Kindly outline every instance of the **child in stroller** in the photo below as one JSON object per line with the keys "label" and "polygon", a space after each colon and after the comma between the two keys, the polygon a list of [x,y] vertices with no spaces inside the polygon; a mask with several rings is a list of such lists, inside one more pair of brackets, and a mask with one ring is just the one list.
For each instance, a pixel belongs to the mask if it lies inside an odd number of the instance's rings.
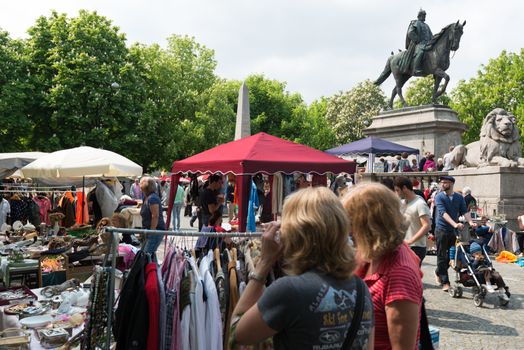
{"label": "child in stroller", "polygon": [[484,246],[482,246],[476,242],[472,242],[470,246],[470,253],[473,259],[472,263],[472,267],[480,281],[484,281],[486,290],[490,293],[495,293],[495,288],[493,287],[493,283],[497,286],[501,300],[509,301],[509,297],[507,295],[506,286],[500,273],[493,268],[488,256],[483,253]]}
{"label": "child in stroller", "polygon": [[449,289],[449,294],[453,297],[462,297],[462,289],[461,284],[465,287],[472,287],[473,297],[474,304],[479,307],[484,303],[485,294],[495,292],[494,284],[497,286],[500,305],[504,306],[508,304],[510,295],[509,290],[505,284],[500,274],[492,268],[492,263],[483,246],[477,241],[472,241],[469,247],[470,254],[467,253],[467,246],[461,243],[456,244],[456,252],[453,267],[456,272],[456,276],[455,285]]}

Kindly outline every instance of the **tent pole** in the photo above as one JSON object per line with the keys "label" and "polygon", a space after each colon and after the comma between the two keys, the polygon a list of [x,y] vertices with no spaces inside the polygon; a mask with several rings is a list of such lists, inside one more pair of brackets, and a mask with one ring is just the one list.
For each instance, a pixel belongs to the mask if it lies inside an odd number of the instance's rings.
{"label": "tent pole", "polygon": [[82,208],[81,221],[81,225],[84,225],[84,220],[85,200],[86,202],[85,193],[85,176],[83,176],[82,179]]}

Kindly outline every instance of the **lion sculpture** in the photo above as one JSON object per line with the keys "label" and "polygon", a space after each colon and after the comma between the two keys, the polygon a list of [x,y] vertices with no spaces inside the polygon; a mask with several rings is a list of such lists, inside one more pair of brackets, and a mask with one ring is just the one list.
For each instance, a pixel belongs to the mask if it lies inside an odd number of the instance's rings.
{"label": "lion sculpture", "polygon": [[494,108],[484,119],[480,135],[480,140],[466,145],[459,145],[452,150],[451,161],[456,168],[475,167],[481,167],[491,165],[503,167],[511,167],[524,166],[524,158],[521,158],[521,154],[520,135],[515,116],[501,108]]}

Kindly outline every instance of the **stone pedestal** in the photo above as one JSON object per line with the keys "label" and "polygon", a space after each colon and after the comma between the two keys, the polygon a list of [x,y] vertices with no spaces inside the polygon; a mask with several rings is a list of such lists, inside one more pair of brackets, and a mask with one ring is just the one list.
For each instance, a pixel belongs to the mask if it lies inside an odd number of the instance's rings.
{"label": "stone pedestal", "polygon": [[459,169],[448,173],[456,178],[456,182],[454,188],[458,190],[466,186],[470,187],[473,195],[477,200],[478,207],[482,209],[489,217],[494,214],[505,214],[508,221],[508,227],[513,230],[518,231],[518,228],[516,220],[517,216],[524,214],[524,168],[510,168],[504,167],[491,166],[487,167]]}
{"label": "stone pedestal", "polygon": [[367,136],[375,136],[381,138],[410,147],[418,149],[422,154],[427,151],[435,154],[436,158],[441,157],[448,152],[449,146],[461,144],[461,138],[464,131],[467,130],[467,125],[459,121],[457,117],[457,113],[447,106],[437,105],[428,105],[424,106],[410,107],[405,108],[380,112],[379,116],[373,117],[371,126],[363,131]]}

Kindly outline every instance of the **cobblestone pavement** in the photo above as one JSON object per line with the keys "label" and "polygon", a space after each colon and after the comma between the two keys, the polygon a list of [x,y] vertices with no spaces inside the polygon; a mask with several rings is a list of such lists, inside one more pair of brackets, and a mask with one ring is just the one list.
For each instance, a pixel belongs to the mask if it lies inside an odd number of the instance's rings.
{"label": "cobblestone pavement", "polygon": [[[499,306],[498,299],[495,294],[488,294],[482,307],[476,307],[473,302],[471,288],[465,288],[462,298],[452,298],[448,293],[444,293],[435,281],[434,271],[436,267],[436,256],[427,256],[424,260],[422,268],[424,275],[424,293],[429,324],[440,329],[440,340],[439,349],[524,349],[524,269],[514,264],[502,264],[494,261],[494,268],[499,271],[510,289],[512,295],[508,306],[504,307]],[[450,280],[454,275],[449,268]]]}

